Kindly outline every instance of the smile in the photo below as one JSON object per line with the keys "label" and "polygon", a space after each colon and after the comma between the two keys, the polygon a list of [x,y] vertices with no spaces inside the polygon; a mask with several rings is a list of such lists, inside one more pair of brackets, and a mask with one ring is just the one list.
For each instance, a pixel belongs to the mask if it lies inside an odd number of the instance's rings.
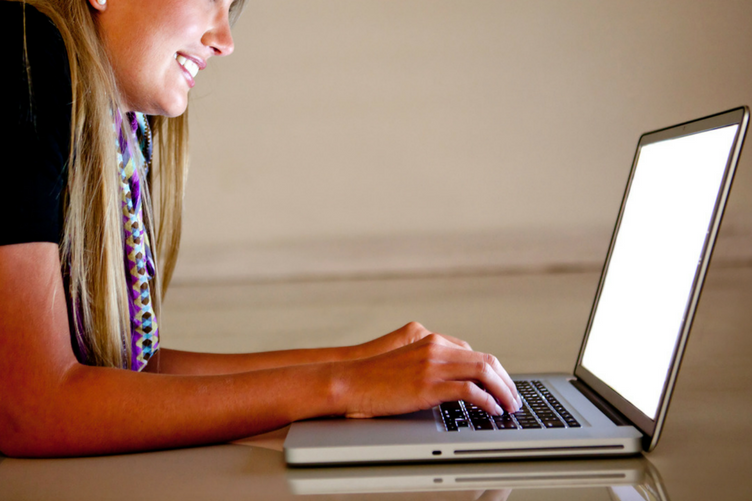
{"label": "smile", "polygon": [[176,54],[175,58],[180,65],[190,74],[192,78],[196,78],[195,77],[200,69],[198,64],[182,55]]}

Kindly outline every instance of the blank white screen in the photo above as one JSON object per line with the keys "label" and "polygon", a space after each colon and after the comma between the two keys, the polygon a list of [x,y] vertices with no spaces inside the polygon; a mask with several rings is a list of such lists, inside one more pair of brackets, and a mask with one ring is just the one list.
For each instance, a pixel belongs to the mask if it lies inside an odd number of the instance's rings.
{"label": "blank white screen", "polygon": [[650,418],[655,419],[661,394],[680,332],[726,166],[738,126],[734,125],[647,145],[642,147],[583,357],[582,365]]}

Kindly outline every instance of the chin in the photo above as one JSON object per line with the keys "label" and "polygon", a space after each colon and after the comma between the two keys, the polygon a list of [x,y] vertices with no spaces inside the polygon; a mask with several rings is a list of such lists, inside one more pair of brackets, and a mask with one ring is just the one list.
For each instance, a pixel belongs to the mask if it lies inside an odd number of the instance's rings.
{"label": "chin", "polygon": [[167,117],[177,117],[185,113],[188,103],[188,98],[187,93],[185,94],[180,93],[166,96],[162,96],[162,99],[155,99],[147,106],[143,106],[144,109],[138,110],[148,115],[157,115]]}
{"label": "chin", "polygon": [[186,99],[179,103],[174,103],[169,106],[163,107],[161,112],[156,114],[172,118],[177,117],[185,113],[188,104]]}

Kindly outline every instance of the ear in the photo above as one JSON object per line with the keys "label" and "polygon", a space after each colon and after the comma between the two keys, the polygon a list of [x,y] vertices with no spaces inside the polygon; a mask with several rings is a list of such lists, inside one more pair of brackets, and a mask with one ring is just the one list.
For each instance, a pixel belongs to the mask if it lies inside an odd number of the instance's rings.
{"label": "ear", "polygon": [[106,8],[106,6],[107,0],[88,0],[91,6],[96,10],[100,12],[103,12]]}

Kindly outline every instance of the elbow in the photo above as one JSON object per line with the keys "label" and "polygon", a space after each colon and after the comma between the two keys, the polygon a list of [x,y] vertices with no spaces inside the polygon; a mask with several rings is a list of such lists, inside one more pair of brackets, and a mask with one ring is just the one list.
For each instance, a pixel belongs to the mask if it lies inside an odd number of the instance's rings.
{"label": "elbow", "polygon": [[7,415],[4,403],[0,405],[4,408],[0,408],[0,454],[10,457],[22,457],[23,451],[20,451],[18,447],[18,443],[16,438],[18,433],[17,427],[11,418],[10,420]]}
{"label": "elbow", "polygon": [[58,456],[49,448],[54,442],[51,437],[39,432],[40,428],[36,426],[27,424],[33,420],[34,416],[23,416],[23,411],[9,412],[4,402],[0,414],[0,453],[8,457],[19,458],[34,458]]}
{"label": "elbow", "polygon": [[0,411],[0,453],[8,457],[20,458],[37,457],[39,453],[38,448],[33,445],[35,441],[23,427],[17,415],[17,412],[10,412],[6,407],[8,402],[4,402]]}
{"label": "elbow", "polygon": [[21,458],[59,457],[71,455],[70,451],[74,441],[71,435],[70,417],[65,410],[69,406],[66,402],[64,386],[48,384],[22,388],[2,388],[0,404],[0,453],[8,457]]}
{"label": "elbow", "polygon": [[[39,420],[26,424],[14,417],[9,419],[4,415],[0,420],[0,454],[14,458],[46,458],[67,457],[79,455],[76,450],[72,437],[68,436],[59,426],[52,422]],[[28,416],[29,421],[36,419],[32,416]]]}

